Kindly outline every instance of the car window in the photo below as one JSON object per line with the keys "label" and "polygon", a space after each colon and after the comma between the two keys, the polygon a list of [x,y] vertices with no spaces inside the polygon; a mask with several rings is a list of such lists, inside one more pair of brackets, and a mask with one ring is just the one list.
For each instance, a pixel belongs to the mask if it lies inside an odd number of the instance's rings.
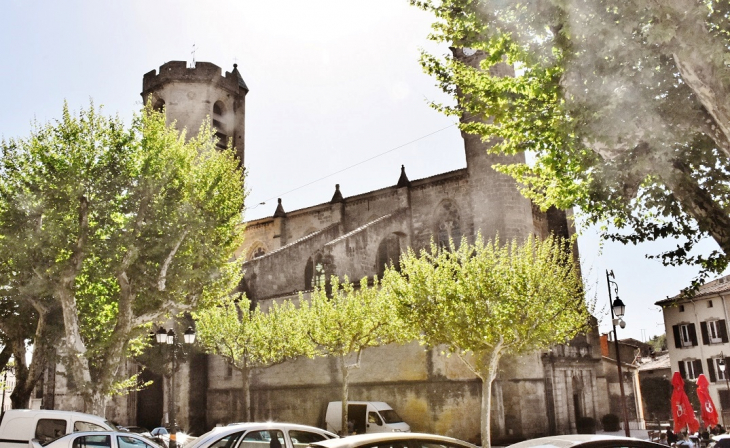
{"label": "car window", "polygon": [[391,409],[392,410],[383,410],[379,411],[381,415],[385,422],[386,423],[398,423],[403,422],[403,420],[395,411]]}
{"label": "car window", "polygon": [[43,444],[60,437],[66,434],[66,427],[67,423],[66,420],[58,419],[39,419],[36,427],[35,438],[38,439],[41,444]]}
{"label": "car window", "polygon": [[151,445],[145,443],[141,440],[133,437],[127,436],[117,436],[117,443],[119,448],[152,448]]}
{"label": "car window", "polygon": [[233,433],[225,436],[219,439],[209,446],[208,448],[231,448],[235,447],[238,441],[243,434],[243,430],[239,432]]}
{"label": "car window", "polygon": [[99,425],[93,423],[81,421],[74,422],[74,427],[73,432],[89,431],[105,431],[106,429]]}
{"label": "car window", "polygon": [[283,432],[279,430],[262,430],[258,431],[250,431],[246,433],[238,448],[286,448],[286,445]]}
{"label": "car window", "polygon": [[383,424],[377,412],[372,412],[372,411],[368,413],[368,423],[379,425],[379,426]]}
{"label": "car window", "polygon": [[329,439],[327,437],[321,434],[316,433],[307,431],[295,430],[289,430],[289,436],[293,445],[298,448],[300,447],[304,447],[309,444]]}
{"label": "car window", "polygon": [[111,437],[108,435],[88,435],[84,436],[80,436],[74,439],[72,446],[72,448],[111,448]]}

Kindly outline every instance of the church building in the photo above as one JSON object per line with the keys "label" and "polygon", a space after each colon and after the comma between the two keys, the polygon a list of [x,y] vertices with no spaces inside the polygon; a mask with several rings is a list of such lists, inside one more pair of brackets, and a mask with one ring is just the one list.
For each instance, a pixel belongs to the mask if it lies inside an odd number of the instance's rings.
{"label": "church building", "polygon": [[[299,210],[288,210],[281,198],[269,217],[246,222],[245,242],[237,254],[245,259],[242,285],[249,299],[265,308],[269,303],[297,297],[325,284],[331,274],[356,280],[382,274],[385,265],[409,247],[419,251],[433,240],[440,244],[465,237],[472,242],[479,231],[487,239],[499,236],[501,241],[553,234],[568,238],[573,232],[567,211],[552,209],[544,213],[520,194],[513,178],[495,171],[492,165],[524,157],[487,154],[488,146],[477,136],[463,134],[466,167],[420,179],[409,179],[406,167],[390,167],[393,183],[373,191],[347,197],[347,185],[334,185],[331,197],[321,198],[321,202]],[[492,427],[495,441],[576,432],[578,419],[589,416],[597,421],[608,411],[609,398],[596,326],[593,331],[565,345],[513,359],[504,359],[493,392]],[[479,440],[481,383],[457,358],[413,343],[364,350],[360,368],[350,374],[350,400],[388,402],[415,431],[439,433],[473,441]],[[167,120],[194,133],[209,116],[223,146],[231,138],[238,158],[244,164],[246,99],[249,90],[236,65],[225,74],[213,63],[199,62],[193,67],[173,60],[144,75],[142,98],[167,111]],[[258,421],[275,420],[322,426],[326,404],[341,398],[337,363],[325,358],[294,361],[254,372],[251,384],[253,418]],[[198,354],[178,372],[177,422],[182,428],[198,434],[213,427],[237,421],[241,378],[221,357]],[[169,401],[160,384],[117,401],[116,418],[122,423],[156,427]],[[457,57],[470,58],[460,51],[456,50]]]}

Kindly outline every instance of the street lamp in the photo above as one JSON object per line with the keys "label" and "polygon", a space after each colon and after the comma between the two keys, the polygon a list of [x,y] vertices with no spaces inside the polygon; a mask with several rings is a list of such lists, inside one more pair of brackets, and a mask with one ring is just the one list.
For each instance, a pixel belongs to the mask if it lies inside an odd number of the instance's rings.
{"label": "street lamp", "polygon": [[[155,334],[155,338],[158,344],[171,346],[172,354],[172,367],[170,381],[170,397],[168,401],[168,411],[170,415],[170,431],[169,448],[177,448],[177,444],[176,440],[178,429],[176,419],[175,378],[175,373],[177,370],[177,351],[175,350],[176,334],[172,328],[166,330],[161,326]],[[184,343],[188,345],[193,344],[196,336],[195,331],[192,327],[188,327],[183,336]]]}
{"label": "street lamp", "polygon": [[[724,354],[725,353],[721,352],[720,357],[718,361],[718,366],[720,370],[723,374],[724,380],[725,378],[727,388],[729,392],[728,393],[730,396],[730,383],[728,379],[728,375],[726,372],[726,364]],[[723,424],[726,425],[726,423],[724,419],[726,410],[723,407]]]}
{"label": "street lamp", "polygon": [[[630,437],[630,430],[628,420],[628,413],[626,403],[619,349],[619,345],[617,336],[616,325],[619,324],[621,328],[625,328],[625,322],[620,318],[624,315],[625,309],[625,304],[618,298],[618,287],[616,282],[611,280],[611,278],[615,279],[613,271],[606,270],[607,283],[609,296],[609,302],[611,310],[613,332],[613,336],[615,345],[615,352],[621,396],[621,403],[623,415],[625,433],[626,437]],[[612,302],[612,290],[611,285],[613,289],[617,297]]]}

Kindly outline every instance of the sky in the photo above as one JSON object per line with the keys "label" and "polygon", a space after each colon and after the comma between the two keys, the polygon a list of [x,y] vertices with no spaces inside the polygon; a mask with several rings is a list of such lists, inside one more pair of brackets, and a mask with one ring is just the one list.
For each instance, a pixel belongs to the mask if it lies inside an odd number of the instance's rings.
{"label": "sky", "polygon": [[[426,39],[434,18],[403,0],[323,0],[266,2],[249,0],[129,0],[122,2],[101,2],[89,0],[4,0],[0,24],[0,138],[27,137],[35,119],[41,124],[59,118],[65,100],[72,110],[102,104],[105,112],[129,120],[141,107],[142,75],[171,60],[211,62],[230,72],[235,62],[247,85],[245,159],[248,194],[246,220],[273,215],[279,197],[288,211],[329,201],[338,183],[345,197],[396,184],[402,164],[411,180],[465,167],[463,144],[453,117],[447,117],[429,107],[430,102],[450,102],[418,64],[421,50],[442,56],[449,50]],[[612,243],[600,244],[596,229],[588,228],[579,237],[582,268],[590,300],[595,302],[601,333],[611,330],[605,270],[613,270],[619,296],[626,305],[626,328],[618,331],[618,337],[645,340],[664,331],[662,315],[655,302],[679,293],[693,279],[697,270],[687,267],[666,267],[643,256],[671,246],[666,244],[623,245]],[[703,250],[714,250],[714,242],[707,242]]]}

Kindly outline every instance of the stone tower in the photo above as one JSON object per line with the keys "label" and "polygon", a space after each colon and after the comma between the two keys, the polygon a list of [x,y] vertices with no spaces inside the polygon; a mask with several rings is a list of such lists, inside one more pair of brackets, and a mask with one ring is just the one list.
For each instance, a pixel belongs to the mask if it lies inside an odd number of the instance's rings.
{"label": "stone tower", "polygon": [[175,121],[178,129],[186,129],[189,137],[195,136],[198,132],[201,124],[209,117],[219,139],[219,146],[224,149],[231,138],[237,156],[242,165],[244,161],[245,121],[245,99],[248,89],[235,63],[233,70],[222,75],[221,68],[214,64],[206,62],[199,62],[193,67],[188,67],[186,61],[171,61],[162,65],[158,72],[152,70],[144,75],[142,96],[145,104],[150,100],[156,109],[166,108],[168,124]]}

